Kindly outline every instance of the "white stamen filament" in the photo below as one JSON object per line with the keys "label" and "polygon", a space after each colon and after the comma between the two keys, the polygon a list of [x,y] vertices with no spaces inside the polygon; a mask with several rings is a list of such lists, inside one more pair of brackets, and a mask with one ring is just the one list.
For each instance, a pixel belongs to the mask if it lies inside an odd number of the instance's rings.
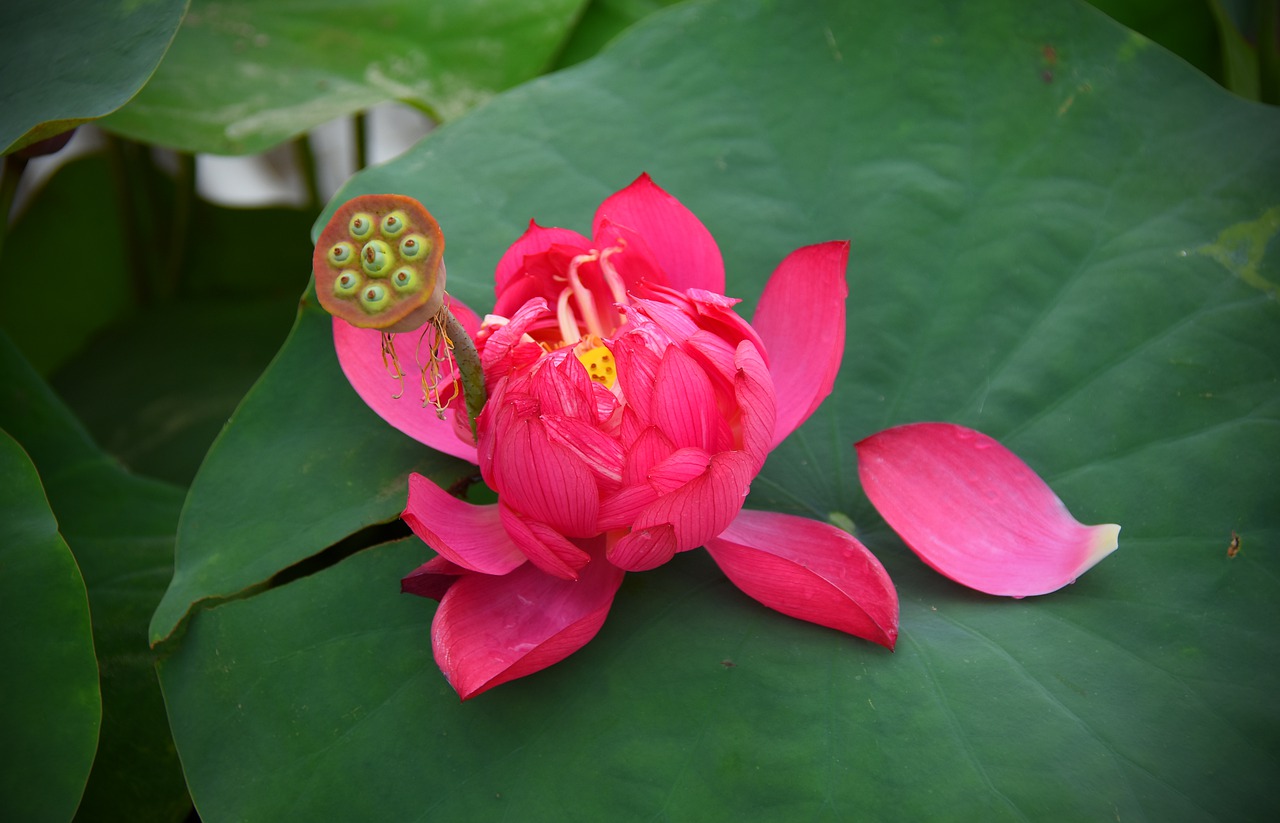
{"label": "white stamen filament", "polygon": [[[578,274],[578,269],[582,265],[599,259],[599,252],[593,251],[576,257],[571,261],[568,273],[569,280],[577,306],[588,332],[601,337],[605,337],[605,332],[601,324],[591,293],[584,287]],[[566,342],[577,342],[571,341],[566,338]]]}
{"label": "white stamen filament", "polygon": [[621,325],[627,320],[618,307],[628,305],[625,283],[609,259],[612,255],[623,250],[624,241],[619,238],[619,245],[604,250],[600,255],[599,262],[602,274],[613,296],[615,305],[615,325]]}
{"label": "white stamen filament", "polygon": [[571,288],[566,287],[561,292],[557,300],[557,319],[560,331],[561,337],[565,344],[572,345],[577,343],[581,337],[573,311],[569,303],[572,293]]}

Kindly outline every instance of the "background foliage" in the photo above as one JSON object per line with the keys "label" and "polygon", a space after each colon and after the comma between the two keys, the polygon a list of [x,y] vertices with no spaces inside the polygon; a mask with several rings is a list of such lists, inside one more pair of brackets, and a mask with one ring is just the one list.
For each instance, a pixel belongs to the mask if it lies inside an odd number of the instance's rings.
{"label": "background foliage", "polygon": [[[3,137],[10,149],[110,111],[106,151],[64,165],[15,218],[0,255],[0,273],[59,295],[14,289],[0,302],[5,550],[25,562],[6,581],[5,657],[66,668],[5,667],[4,694],[39,694],[46,707],[1,714],[2,817],[179,820],[195,805],[204,820],[343,819],[857,818],[1272,819],[1280,806],[1269,786],[1280,762],[1277,473],[1280,462],[1280,248],[1280,113],[1216,86],[1275,101],[1274,5],[1185,4],[1180,14],[1152,14],[1153,3],[1099,3],[1118,20],[1149,32],[1195,66],[1082,3],[1017,4],[693,2],[650,15],[659,3],[485,3],[483,19],[383,1],[340,19],[323,4],[101,3],[93,26],[52,35],[47,15],[20,24],[56,43],[51,61],[89,55],[98,87],[57,84],[6,55]],[[887,566],[902,596],[902,638],[895,654],[757,608],[698,551],[626,581],[600,637],[565,663],[460,706],[430,659],[430,602],[397,596],[398,579],[430,554],[396,522],[411,469],[448,484],[471,471],[387,428],[353,396],[335,365],[326,318],[306,291],[312,211],[220,208],[195,196],[187,160],[165,172],[137,140],[187,151],[255,152],[383,99],[401,99],[448,123],[398,160],[356,175],[333,202],[367,191],[401,191],[427,201],[449,234],[451,292],[481,312],[490,306],[493,264],[530,219],[585,231],[595,204],[645,170],[703,218],[725,252],[730,290],[750,310],[771,268],[795,246],[851,238],[849,341],[834,396],[770,458],[747,504],[850,524]],[[1040,471],[1082,520],[1121,522],[1121,550],[1070,588],[1046,598],[1004,601],[966,591],[925,569],[885,527],[858,488],[851,443],[890,424],[947,419],[994,434]],[[56,767],[33,769],[36,742]],[[6,187],[22,166],[8,155]]]}

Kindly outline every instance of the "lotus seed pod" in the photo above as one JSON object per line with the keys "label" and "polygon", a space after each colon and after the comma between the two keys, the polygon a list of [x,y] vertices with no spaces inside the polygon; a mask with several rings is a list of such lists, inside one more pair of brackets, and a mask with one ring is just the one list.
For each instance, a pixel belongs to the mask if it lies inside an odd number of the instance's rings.
{"label": "lotus seed pod", "polygon": [[355,296],[362,285],[363,281],[358,273],[352,270],[348,270],[340,273],[335,280],[334,285],[334,294],[343,298],[350,298]]}
{"label": "lotus seed pod", "polygon": [[443,305],[445,286],[445,268],[442,260],[444,241],[439,225],[419,202],[403,195],[382,194],[358,196],[339,207],[320,234],[312,261],[318,299],[326,311],[358,327],[376,329],[392,334],[421,328]]}
{"label": "lotus seed pod", "polygon": [[345,266],[353,260],[355,253],[354,247],[349,243],[344,241],[336,244],[330,249],[328,259],[331,265],[338,266]]}
{"label": "lotus seed pod", "polygon": [[431,249],[429,240],[420,234],[412,234],[402,240],[399,248],[400,254],[406,261],[415,261],[420,259],[430,253]]}
{"label": "lotus seed pod", "polygon": [[361,241],[368,239],[372,234],[374,222],[372,217],[366,213],[357,213],[350,218],[349,225],[349,233],[351,237]]}
{"label": "lotus seed pod", "polygon": [[391,282],[394,288],[399,291],[412,290],[415,286],[417,277],[413,270],[407,266],[403,266],[395,271],[391,276]]}
{"label": "lotus seed pod", "polygon": [[381,223],[381,231],[384,236],[390,238],[395,238],[404,232],[406,225],[406,218],[404,214],[398,210],[383,217]]}
{"label": "lotus seed pod", "polygon": [[385,275],[392,264],[392,255],[390,247],[384,242],[380,240],[370,240],[363,248],[361,254],[361,264],[365,272],[371,276],[378,277]]}

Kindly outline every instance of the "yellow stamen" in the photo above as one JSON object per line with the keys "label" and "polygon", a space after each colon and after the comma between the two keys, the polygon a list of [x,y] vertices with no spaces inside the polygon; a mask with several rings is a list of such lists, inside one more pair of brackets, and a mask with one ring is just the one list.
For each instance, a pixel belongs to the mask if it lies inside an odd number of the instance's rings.
{"label": "yellow stamen", "polygon": [[589,334],[574,348],[574,354],[587,370],[591,380],[611,390],[615,387],[617,377],[616,363],[612,354],[599,338]]}

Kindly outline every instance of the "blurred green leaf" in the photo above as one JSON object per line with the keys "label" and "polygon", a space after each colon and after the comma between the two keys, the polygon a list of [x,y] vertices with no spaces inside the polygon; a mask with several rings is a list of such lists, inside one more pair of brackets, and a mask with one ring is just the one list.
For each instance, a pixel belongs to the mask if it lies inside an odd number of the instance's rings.
{"label": "blurred green leaf", "polygon": [[0,429],[0,600],[6,615],[0,633],[0,692],[4,697],[0,704],[0,816],[9,821],[69,821],[79,804],[94,757],[103,713],[85,583],[47,502],[37,469],[17,441]]}
{"label": "blurred green leaf", "polygon": [[67,247],[69,227],[75,227],[73,241],[80,250],[76,264],[58,266],[59,298],[55,312],[41,297],[16,290],[0,303],[0,324],[39,372],[49,374],[76,352],[94,332],[127,313],[135,306],[119,209],[114,207],[114,188],[106,159],[100,156],[70,161],[47,182],[12,226],[0,258],[0,268],[9,278],[29,280],[36,277],[31,263]]}
{"label": "blurred green leaf", "polygon": [[1148,37],[1181,57],[1217,81],[1225,84],[1218,23],[1211,8],[1217,0],[1106,0],[1089,0],[1090,3],[1122,24]]}
{"label": "blurred green leaf", "polygon": [[0,124],[0,154],[6,154],[119,109],[143,87],[165,54],[186,11],[188,0],[53,0],[49,2],[6,2],[0,6],[0,111],[5,112]]}
{"label": "blurred green leaf", "polygon": [[[438,131],[405,157],[355,177],[334,203],[363,192],[398,191],[426,201],[449,237],[450,291],[482,312],[491,304],[490,272],[529,221],[585,230],[599,201],[645,170],[702,218],[725,252],[730,292],[750,311],[774,265],[798,245],[852,237],[848,346],[832,398],[770,457],[748,505],[856,523],[860,535],[885,561],[903,598],[898,652],[769,613],[736,592],[700,552],[628,579],[601,634],[585,650],[552,668],[459,705],[429,657],[431,603],[397,596],[397,580],[431,553],[415,541],[386,544],[260,593],[245,585],[395,510],[369,501],[391,498],[416,453],[395,438],[360,441],[361,460],[335,458],[377,424],[334,407],[351,394],[332,365],[328,330],[311,308],[224,434],[191,492],[178,565],[200,571],[176,580],[152,630],[162,636],[196,598],[238,590],[243,599],[196,613],[160,671],[194,798],[205,821],[324,815],[343,819],[1270,819],[1280,812],[1280,246],[1271,211],[1280,203],[1280,112],[1239,100],[1152,42],[1071,1],[944,4],[700,2],[670,10],[632,28],[599,58],[529,85]],[[990,598],[962,589],[928,570],[892,536],[857,488],[852,442],[891,424],[951,419],[993,434],[1021,454],[1085,521],[1124,525],[1120,550],[1071,588],[1023,602]],[[298,407],[325,410],[303,431]]]}
{"label": "blurred green leaf", "polygon": [[[93,642],[101,675],[101,738],[97,734],[96,722],[89,757],[93,765],[80,802],[79,819],[99,821],[182,820],[190,806],[147,643],[146,625],[172,573],[173,536],[185,493],[177,487],[131,475],[99,451],[82,427],[23,359],[6,337],[0,337],[0,425],[19,438],[38,467],[61,530],[83,572],[93,618]],[[72,803],[65,819],[76,809]]]}
{"label": "blurred green leaf", "polygon": [[[206,457],[194,481],[180,527],[173,580],[152,620],[152,643],[167,637],[195,602],[237,596],[266,585],[273,575],[306,559],[366,526],[396,519],[406,500],[405,476],[411,471],[453,479],[466,471],[464,462],[424,449],[383,424],[357,397],[341,375],[331,341],[331,321],[308,291],[286,344],[257,384],[248,392]],[[349,501],[352,505],[334,506],[334,499]]]}
{"label": "blurred green leaf", "polygon": [[498,92],[545,71],[584,0],[498,0],[424,3],[413,0],[381,0],[255,3],[248,0],[195,0],[160,71],[131,104],[103,124],[113,131],[142,141],[199,153],[240,154],[260,152],[334,118],[359,112],[383,101],[398,100],[419,108],[438,119],[453,119]]}
{"label": "blurred green leaf", "polygon": [[[189,485],[213,440],[286,337],[297,310],[297,293],[307,283],[311,216],[294,209],[229,209],[198,201],[193,206],[191,238],[186,239],[177,299],[154,303],[105,328],[54,374],[51,382],[104,449],[138,472],[184,486]],[[108,276],[110,266],[95,269],[98,276]]]}
{"label": "blurred green leaf", "polygon": [[182,301],[143,312],[102,332],[52,378],[52,385],[77,414],[103,448],[136,472],[185,487],[190,484],[211,444],[286,336],[297,305],[296,297],[268,300],[195,299]]}
{"label": "blurred green leaf", "polygon": [[557,59],[557,67],[561,68],[581,62],[595,55],[610,41],[627,28],[651,14],[680,0],[590,0],[587,5]]}

